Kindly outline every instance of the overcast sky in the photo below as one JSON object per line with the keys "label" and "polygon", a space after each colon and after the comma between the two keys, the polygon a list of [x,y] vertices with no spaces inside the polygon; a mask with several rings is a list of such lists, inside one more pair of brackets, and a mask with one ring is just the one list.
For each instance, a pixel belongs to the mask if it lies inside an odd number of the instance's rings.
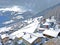
{"label": "overcast sky", "polygon": [[10,7],[15,6],[19,6],[23,8],[30,9],[35,12],[37,12],[38,10],[38,12],[50,7],[59,3],[60,3],[60,0],[0,0],[0,7]]}

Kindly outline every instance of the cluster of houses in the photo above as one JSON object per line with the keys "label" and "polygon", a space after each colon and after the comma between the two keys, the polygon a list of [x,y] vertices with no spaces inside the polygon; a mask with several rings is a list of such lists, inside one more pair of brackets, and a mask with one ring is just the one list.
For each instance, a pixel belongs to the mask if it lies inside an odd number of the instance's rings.
{"label": "cluster of houses", "polygon": [[[27,24],[29,25],[25,26],[24,27],[10,33],[11,34],[5,33],[2,34],[1,32],[3,31],[0,31],[0,45],[45,45],[46,44],[47,45],[47,42],[50,40],[53,40],[54,38],[58,38],[56,39],[60,38],[60,23],[57,23],[56,18],[55,20],[54,16],[50,17],[47,19],[46,19],[42,16],[32,19],[30,19],[30,21],[25,20],[25,22],[29,23]],[[2,30],[8,30],[13,31],[9,29],[11,29],[11,27],[10,27],[6,29],[5,28]],[[49,43],[48,45],[52,45],[52,41],[51,44]],[[54,45],[54,44],[53,43],[53,45]],[[60,44],[59,43],[59,45],[60,45]]]}

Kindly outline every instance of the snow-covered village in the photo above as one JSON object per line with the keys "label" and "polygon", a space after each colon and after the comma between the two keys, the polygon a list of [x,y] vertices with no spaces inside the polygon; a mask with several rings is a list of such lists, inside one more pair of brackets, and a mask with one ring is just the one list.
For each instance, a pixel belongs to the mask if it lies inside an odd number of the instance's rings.
{"label": "snow-covered village", "polygon": [[[45,0],[41,1],[43,0],[30,0],[32,1],[28,0],[24,1],[26,0],[21,1],[23,0],[19,0],[15,1],[17,0],[13,0],[9,1],[11,0],[5,0],[7,1],[3,0],[2,1],[0,0],[0,6],[1,4],[0,9],[0,45],[60,45],[60,1],[58,0],[52,0],[54,1],[51,0],[47,1],[49,0],[43,1]],[[11,2],[16,2],[14,4]],[[12,5],[14,6],[11,6]],[[18,5],[20,6],[17,6]]]}

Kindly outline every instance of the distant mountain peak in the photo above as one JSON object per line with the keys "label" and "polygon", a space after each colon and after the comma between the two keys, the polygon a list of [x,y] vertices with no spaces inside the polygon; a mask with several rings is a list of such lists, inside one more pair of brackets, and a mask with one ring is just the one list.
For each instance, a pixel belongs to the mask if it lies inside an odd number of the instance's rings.
{"label": "distant mountain peak", "polygon": [[19,12],[23,12],[27,11],[23,9],[18,6],[12,6],[14,7],[6,8],[0,8],[0,11],[11,11]]}

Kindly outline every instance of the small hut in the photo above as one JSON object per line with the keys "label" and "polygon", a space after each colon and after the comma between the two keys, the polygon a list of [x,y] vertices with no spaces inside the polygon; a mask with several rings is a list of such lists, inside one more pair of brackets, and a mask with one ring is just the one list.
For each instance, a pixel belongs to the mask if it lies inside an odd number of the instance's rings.
{"label": "small hut", "polygon": [[32,45],[37,44],[39,45],[39,42],[41,42],[41,39],[38,37],[31,34],[27,34],[22,37],[22,38],[24,42],[24,44],[28,45]]}
{"label": "small hut", "polygon": [[9,39],[9,35],[8,34],[5,34],[1,35],[1,36],[3,44],[7,42]]}
{"label": "small hut", "polygon": [[52,30],[45,30],[43,33],[43,35],[49,38],[57,37],[59,33],[58,31]]}

